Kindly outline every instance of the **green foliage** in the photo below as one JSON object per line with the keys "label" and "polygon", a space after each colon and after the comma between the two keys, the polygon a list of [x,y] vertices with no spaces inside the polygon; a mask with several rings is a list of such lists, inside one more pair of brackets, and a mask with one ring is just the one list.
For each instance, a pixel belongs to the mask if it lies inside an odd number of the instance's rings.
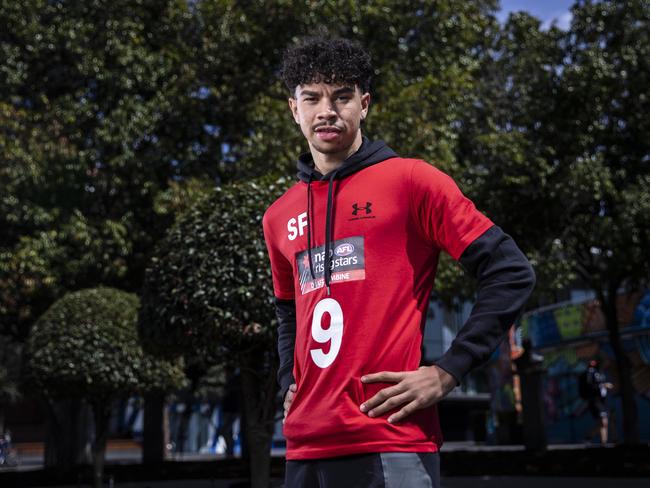
{"label": "green foliage", "polygon": [[206,364],[237,359],[246,349],[264,344],[271,348],[274,335],[274,313],[271,300],[273,296],[270,269],[262,232],[262,217],[265,210],[288,186],[288,180],[268,177],[258,180],[217,187],[181,216],[160,243],[146,273],[140,318],[140,330],[143,342],[152,348],[170,354],[182,354],[189,358],[202,360]]}
{"label": "green foliage", "polygon": [[[79,211],[74,211],[68,220],[56,229],[43,230],[30,236],[22,236],[11,252],[0,252],[0,312],[7,324],[7,331],[16,337],[23,338],[27,331],[18,325],[35,319],[34,313],[48,306],[57,297],[65,293],[67,288],[81,288],[100,281],[105,283],[118,282],[127,272],[126,262],[132,249],[132,243],[127,234],[127,227],[124,223],[107,220],[93,224]],[[29,304],[20,301],[20,297],[29,297]]]}
{"label": "green foliage", "polygon": [[[529,252],[544,244],[552,233],[561,227],[554,214],[562,209],[557,200],[557,166],[554,162],[558,148],[545,135],[553,130],[553,110],[557,103],[556,97],[558,78],[556,69],[562,58],[562,52],[558,45],[561,32],[556,29],[540,31],[540,21],[526,14],[520,13],[511,16],[502,30],[494,39],[491,54],[483,59],[481,69],[483,81],[479,86],[475,104],[465,115],[457,157],[462,168],[461,179],[479,205],[489,211],[489,216],[514,236],[523,249]],[[539,225],[529,226],[533,218]]]}
{"label": "green foliage", "polygon": [[[527,14],[513,14],[503,27],[494,19],[497,1],[430,0],[414,3],[385,0],[369,2],[296,0],[243,2],[229,0],[80,2],[33,0],[22,2],[0,1],[0,227],[0,330],[22,341],[34,320],[67,291],[104,284],[139,291],[150,254],[168,227],[212,186],[274,173],[291,174],[296,155],[307,148],[287,109],[287,92],[275,77],[283,48],[300,36],[321,31],[356,39],[371,51],[376,68],[370,117],[363,130],[372,137],[383,138],[402,155],[426,158],[457,178],[462,189],[517,241],[535,264],[541,291],[550,295],[578,277],[594,286],[639,283],[648,277],[648,117],[649,6],[646,0],[576,2],[571,30],[542,29],[540,21]],[[459,267],[443,259],[438,280],[440,296],[451,302],[456,294],[472,294]],[[227,301],[220,291],[218,312],[205,312],[210,320],[223,316],[240,292],[231,291]],[[164,311],[174,317],[184,295],[172,290],[176,301]],[[248,284],[231,279],[235,291]],[[175,253],[186,246],[179,236]],[[179,280],[189,275],[183,267]]]}
{"label": "green foliage", "polygon": [[[0,336],[0,409],[6,404],[17,400],[21,396],[19,388],[20,380],[22,352],[22,345],[14,342],[7,336]],[[0,425],[0,432],[4,426]]]}
{"label": "green foliage", "polygon": [[218,364],[239,367],[246,424],[244,430],[249,448],[252,486],[268,486],[270,444],[276,409],[277,383],[275,379],[277,364],[275,322],[271,273],[262,230],[262,217],[267,207],[291,185],[287,179],[268,176],[261,179],[221,186],[210,191],[182,214],[159,244],[146,272],[139,326],[141,339],[155,354],[185,357],[192,389],[202,394],[215,394],[220,388]]}
{"label": "green foliage", "polygon": [[[394,2],[381,7],[368,7],[376,12],[383,11],[384,18],[374,18],[375,26],[371,24],[360,28],[363,34],[360,40],[370,46],[377,68],[375,105],[368,124],[368,131],[384,139],[401,154],[426,159],[453,173],[455,160],[454,153],[459,133],[459,121],[474,99],[479,72],[480,61],[489,45],[489,40],[498,26],[493,15],[497,3],[490,1],[470,2],[444,1],[422,2],[415,10],[408,4]],[[375,37],[376,28],[388,28],[387,40],[380,40]],[[361,17],[358,25],[365,25]]]}
{"label": "green foliage", "polygon": [[86,2],[30,0],[26,2],[0,1],[0,188],[0,228],[0,329],[23,341],[33,321],[67,291],[102,284],[114,284],[132,290],[140,287],[146,254],[173,218],[156,216],[152,200],[175,174],[205,174],[205,169],[195,166],[197,154],[194,134],[204,130],[184,116],[195,111],[195,77],[188,63],[191,34],[189,6],[183,2],[142,0],[137,2],[95,0]]}
{"label": "green foliage", "polygon": [[[287,92],[275,77],[284,47],[297,37],[324,29],[335,35],[351,36],[368,46],[376,63],[375,102],[366,129],[370,135],[383,138],[403,154],[434,159],[451,172],[461,116],[473,99],[480,57],[497,25],[493,15],[496,1],[431,0],[414,5],[394,0],[362,3],[340,0],[314,3],[301,0],[246,2],[211,0],[192,2],[140,0],[136,2],[95,0],[76,2],[30,0],[26,2],[0,1],[0,185],[3,189],[0,199],[0,284],[0,329],[23,341],[33,321],[67,291],[105,284],[133,291],[141,288],[146,262],[157,240],[192,199],[192,178],[202,182],[198,187],[261,176],[270,172],[292,173],[296,155],[306,147],[287,107]],[[72,235],[80,224],[86,236],[81,254]]]}
{"label": "green foliage", "polygon": [[182,386],[183,374],[178,364],[152,357],[144,353],[138,339],[136,326],[139,302],[135,295],[111,288],[94,288],[67,294],[52,305],[34,325],[27,343],[28,366],[31,378],[45,394],[51,397],[69,397],[80,396],[92,401],[110,398],[123,394],[153,390],[165,391]]}
{"label": "green foliage", "polygon": [[630,0],[619,2],[579,2],[574,9],[574,22],[565,42],[566,55],[561,87],[562,131],[558,137],[564,149],[562,161],[570,177],[564,196],[564,203],[571,225],[560,237],[567,253],[574,261],[580,275],[595,289],[616,289],[621,285],[636,286],[648,280],[650,269],[647,251],[650,240],[650,199],[648,183],[650,179],[650,126],[646,114],[650,109],[650,4],[642,0]]}
{"label": "green foliage", "polygon": [[0,405],[1,405],[15,401],[20,397],[20,393],[18,387],[18,385],[14,378],[11,378],[8,370],[5,366],[0,366]]}
{"label": "green foliage", "polygon": [[154,200],[154,210],[158,216],[178,216],[190,208],[202,198],[215,185],[210,181],[205,179],[193,178],[188,178],[177,182],[172,180],[167,189],[158,193]]}
{"label": "green foliage", "polygon": [[581,282],[597,290],[642,283],[650,274],[646,251],[649,238],[650,214],[647,188],[650,127],[642,114],[648,112],[649,60],[648,24],[650,6],[644,1],[602,2],[577,2],[573,9],[574,21],[567,33],[555,28],[543,31],[538,20],[526,14],[513,14],[495,39],[492,55],[485,59],[479,102],[466,116],[457,157],[463,169],[463,181],[477,201],[499,225],[511,233],[533,261],[538,275],[538,291],[550,295],[580,278]]}

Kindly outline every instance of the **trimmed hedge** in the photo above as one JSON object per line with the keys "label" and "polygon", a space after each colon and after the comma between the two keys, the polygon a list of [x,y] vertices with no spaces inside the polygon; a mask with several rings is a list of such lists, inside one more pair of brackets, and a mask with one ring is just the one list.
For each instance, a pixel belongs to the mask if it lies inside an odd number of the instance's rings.
{"label": "trimmed hedge", "polygon": [[286,190],[290,182],[283,178],[266,178],[215,188],[182,215],[160,243],[146,272],[140,319],[140,332],[146,344],[159,352],[175,355],[183,355],[212,364],[232,359],[246,349],[264,343],[272,347],[274,328],[273,294],[270,268],[262,230],[262,216],[267,207]]}
{"label": "trimmed hedge", "polygon": [[29,375],[45,393],[53,397],[77,396],[91,399],[112,397],[124,393],[158,390],[166,391],[181,386],[184,378],[180,364],[156,358],[143,352],[137,333],[137,322],[139,301],[136,295],[115,289],[101,287],[69,293],[53,304],[35,323],[28,340]]}

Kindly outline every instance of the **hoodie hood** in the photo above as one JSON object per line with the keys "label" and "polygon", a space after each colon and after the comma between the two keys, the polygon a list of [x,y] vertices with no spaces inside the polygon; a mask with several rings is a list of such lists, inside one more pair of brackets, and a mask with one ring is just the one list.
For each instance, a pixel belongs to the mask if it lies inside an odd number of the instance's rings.
{"label": "hoodie hood", "polygon": [[311,276],[315,281],[315,274],[313,270],[312,245],[312,203],[311,182],[316,181],[328,181],[328,191],[325,230],[325,255],[324,280],[328,296],[330,292],[331,270],[332,219],[335,191],[334,193],[335,180],[344,178],[362,169],[398,155],[382,141],[371,141],[363,136],[362,144],[357,151],[347,158],[340,167],[325,175],[321,174],[315,167],[311,154],[307,153],[300,156],[297,164],[298,170],[298,178],[307,184],[307,240],[309,265]]}
{"label": "hoodie hood", "polygon": [[305,153],[300,156],[297,163],[298,177],[303,182],[328,180],[334,172],[334,179],[340,179],[350,175],[364,168],[380,162],[398,156],[395,152],[381,140],[371,141],[364,136],[361,145],[357,151],[347,158],[341,166],[335,170],[323,176],[315,167],[311,153]]}

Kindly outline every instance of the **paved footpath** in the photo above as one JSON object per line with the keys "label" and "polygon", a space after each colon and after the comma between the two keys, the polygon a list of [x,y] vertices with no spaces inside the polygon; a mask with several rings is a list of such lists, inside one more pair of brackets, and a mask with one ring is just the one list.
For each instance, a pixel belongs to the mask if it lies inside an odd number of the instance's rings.
{"label": "paved footpath", "polygon": [[[443,477],[441,488],[650,488],[650,478],[614,478],[602,476],[596,477],[598,464],[604,461],[601,455],[598,462],[594,457],[591,462],[596,463],[592,474],[591,470],[574,473],[577,475],[586,474],[590,477],[567,477],[556,471],[558,476],[549,477],[535,476],[451,476]],[[108,488],[246,488],[247,484],[245,479],[223,478],[221,479],[203,479],[141,482],[117,482],[104,484]],[[462,465],[479,455],[492,456],[499,453],[514,462],[523,451],[522,446],[476,446],[466,443],[447,443],[445,449],[452,457],[456,452],[467,455],[469,459],[455,459],[456,469],[447,473],[470,474],[470,466]],[[109,464],[126,464],[139,463],[141,455],[140,447],[132,443],[111,445],[106,459]],[[21,463],[17,468],[0,469],[0,474],[4,471],[28,472],[42,469],[42,450],[24,450],[20,453]],[[552,455],[554,450],[563,458],[575,461],[586,454],[610,455],[610,449],[596,450],[586,449],[586,446],[550,446],[549,451]],[[176,456],[174,460],[187,462],[214,461],[223,457],[210,454],[187,454],[180,458]],[[46,488],[85,488],[84,484],[50,486]],[[281,488],[283,483],[279,477],[272,481],[272,488]],[[279,458],[285,451],[274,450],[273,454]],[[195,476],[210,476],[209,472],[195,473]],[[482,467],[474,466],[474,473],[480,474]],[[636,471],[642,477],[647,471]],[[240,472],[234,471],[231,476],[239,476]],[[32,488],[45,488],[38,485],[31,485]],[[279,476],[281,471],[275,469],[275,475]],[[4,480],[0,479],[0,488],[2,488]],[[37,477],[33,482],[42,483]],[[183,474],[175,473],[183,478]]]}
{"label": "paved footpath", "polygon": [[[451,477],[442,479],[442,488],[575,488],[648,488],[650,484],[650,479],[576,478],[515,477]],[[163,482],[117,483],[111,485],[107,482],[106,487],[119,488],[243,488],[247,485],[244,480],[176,480]],[[49,488],[84,488],[78,485],[48,487]],[[282,487],[281,480],[273,480],[272,487],[277,488]]]}

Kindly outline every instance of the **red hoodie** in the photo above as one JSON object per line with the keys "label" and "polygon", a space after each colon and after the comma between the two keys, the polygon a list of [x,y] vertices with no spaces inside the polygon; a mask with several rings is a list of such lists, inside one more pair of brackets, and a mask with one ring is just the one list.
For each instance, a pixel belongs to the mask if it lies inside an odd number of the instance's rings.
{"label": "red hoodie", "polygon": [[[444,250],[457,260],[468,245],[493,225],[460,191],[451,178],[424,161],[391,157],[378,162],[344,166],[339,174],[298,182],[268,208],[263,220],[264,231],[271,262],[275,296],[283,300],[296,299],[296,333],[293,370],[297,391],[284,425],[288,460],[312,459],[373,452],[436,452],[442,443],[436,406],[419,410],[398,424],[389,424],[386,419],[393,411],[374,419],[361,412],[359,405],[390,384],[361,384],[360,377],[365,374],[386,371],[410,371],[419,368],[427,306],[434,282],[439,253]],[[323,273],[329,264],[331,273]]]}

